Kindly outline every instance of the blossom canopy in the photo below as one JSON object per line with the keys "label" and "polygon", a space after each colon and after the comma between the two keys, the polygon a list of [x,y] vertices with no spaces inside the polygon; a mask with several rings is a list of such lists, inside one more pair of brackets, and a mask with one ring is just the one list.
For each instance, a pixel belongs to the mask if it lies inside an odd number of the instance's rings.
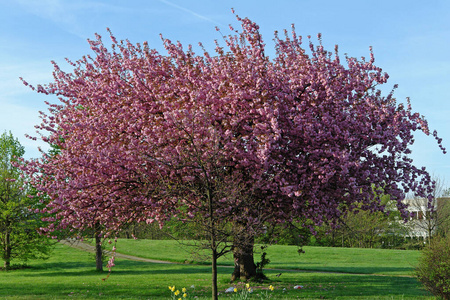
{"label": "blossom canopy", "polygon": [[[190,45],[186,51],[181,44],[162,39],[168,54],[160,54],[146,43],[140,44],[117,40],[111,32],[112,47],[108,48],[99,36],[89,42],[94,53],[71,63],[73,70],[66,73],[54,62],[54,82],[36,88],[37,92],[57,95],[61,103],[50,106],[49,113],[42,113],[42,124],[38,126],[45,141],[59,149],[56,155],[44,154],[41,159],[29,161],[22,166],[32,177],[32,184],[50,197],[45,212],[52,214],[48,231],[56,227],[82,229],[97,223],[112,231],[131,221],[163,221],[171,217],[189,218],[212,216],[211,201],[217,220],[241,220],[256,224],[266,221],[285,222],[299,218],[311,220],[318,224],[338,218],[343,212],[357,208],[383,210],[380,200],[381,192],[397,200],[399,209],[404,209],[401,201],[407,191],[426,197],[431,191],[431,178],[425,169],[414,166],[409,156],[415,130],[430,135],[427,121],[408,105],[398,104],[392,92],[385,96],[376,88],[387,81],[388,75],[375,65],[372,51],[369,60],[346,57],[342,64],[337,48],[332,52],[325,50],[321,42],[303,47],[302,38],[295,33],[275,34],[276,56],[272,59],[265,55],[265,46],[258,26],[249,19],[237,17],[242,27],[241,31],[225,37],[225,48],[217,44],[214,56],[204,50],[198,55]],[[434,131],[434,135],[443,151],[440,140]]]}

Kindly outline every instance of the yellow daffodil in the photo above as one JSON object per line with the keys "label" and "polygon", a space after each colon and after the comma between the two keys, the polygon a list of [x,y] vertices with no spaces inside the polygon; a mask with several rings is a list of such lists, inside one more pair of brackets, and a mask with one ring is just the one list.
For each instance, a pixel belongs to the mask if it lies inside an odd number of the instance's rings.
{"label": "yellow daffodil", "polygon": [[178,291],[177,289],[174,293],[175,296],[178,296],[180,293],[179,289]]}
{"label": "yellow daffodil", "polygon": [[248,290],[250,288],[250,284],[248,283],[245,285]]}
{"label": "yellow daffodil", "polygon": [[187,290],[184,286],[182,289],[183,294],[184,292],[185,294]]}
{"label": "yellow daffodil", "polygon": [[175,286],[169,286],[169,291],[170,289],[173,293],[175,290]]}
{"label": "yellow daffodil", "polygon": [[238,291],[237,288],[234,288],[233,292],[234,291],[236,293]]}
{"label": "yellow daffodil", "polygon": [[274,288],[271,284],[269,287],[269,290],[273,291],[274,289]]}
{"label": "yellow daffodil", "polygon": [[183,295],[184,298],[187,298],[187,294],[185,292]]}

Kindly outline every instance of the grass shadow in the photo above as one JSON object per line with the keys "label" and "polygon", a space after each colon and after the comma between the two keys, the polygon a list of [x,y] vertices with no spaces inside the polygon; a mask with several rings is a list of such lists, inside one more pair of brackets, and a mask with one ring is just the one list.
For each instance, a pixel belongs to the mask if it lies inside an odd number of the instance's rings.
{"label": "grass shadow", "polygon": [[[275,286],[279,283],[287,286],[286,289],[291,291],[290,295],[301,295],[302,297],[321,298],[329,298],[333,299],[345,295],[346,298],[351,297],[362,299],[372,299],[384,296],[397,296],[403,298],[431,297],[432,295],[421,288],[420,284],[415,278],[407,277],[362,275],[340,274],[310,273],[306,272],[298,273],[293,272],[287,273],[281,273],[280,277],[276,277],[274,272],[267,272],[271,284]],[[298,290],[294,290],[294,286],[300,285],[303,287]]]}
{"label": "grass shadow", "polygon": [[413,276],[413,269],[406,267],[356,267],[338,267],[316,266],[307,266],[303,267],[295,266],[291,266],[288,264],[277,264],[274,266],[269,265],[268,268],[290,270],[313,271],[323,272],[327,272],[346,273],[355,274],[394,275],[398,275]]}

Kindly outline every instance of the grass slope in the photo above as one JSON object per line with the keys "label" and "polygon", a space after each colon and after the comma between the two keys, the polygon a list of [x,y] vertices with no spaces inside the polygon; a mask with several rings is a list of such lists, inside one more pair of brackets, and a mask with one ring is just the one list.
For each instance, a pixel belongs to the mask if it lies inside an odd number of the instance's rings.
{"label": "grass slope", "polygon": [[[93,255],[70,247],[58,244],[51,258],[45,261],[34,261],[29,263],[30,268],[0,273],[0,298],[8,299],[172,299],[168,286],[174,285],[178,288],[186,287],[188,291],[188,299],[208,299],[210,295],[210,267],[206,265],[182,264],[156,264],[117,259],[111,276],[106,280],[102,280],[108,273],[96,273]],[[331,270],[335,269],[346,270],[346,264],[352,264],[348,269],[353,271],[384,274],[384,276],[303,272],[293,271],[283,271],[280,277],[274,276],[281,271],[271,270],[266,271],[271,281],[260,284],[251,283],[255,291],[249,299],[261,299],[259,294],[268,292],[272,299],[418,299],[432,299],[429,294],[420,289],[418,282],[412,277],[396,276],[409,274],[413,267],[404,260],[417,258],[418,253],[386,250],[374,251],[356,251],[364,249],[306,248],[308,254],[299,260],[295,247],[283,246],[272,246],[269,251],[270,258],[273,262],[269,267],[306,267]],[[182,261],[191,260],[186,250],[181,250],[180,245],[172,241],[137,241],[119,240],[118,251],[140,256],[143,251],[148,258],[169,259]],[[219,289],[223,291],[230,286],[229,280],[231,271],[229,267],[223,266],[219,268]],[[269,283],[276,287],[271,293],[267,289]],[[230,298],[231,296],[222,292],[219,298]],[[302,285],[304,289],[294,290],[294,285]],[[226,258],[222,263],[229,264],[231,258]],[[291,263],[290,254],[298,259]],[[384,257],[385,262],[380,264]]]}

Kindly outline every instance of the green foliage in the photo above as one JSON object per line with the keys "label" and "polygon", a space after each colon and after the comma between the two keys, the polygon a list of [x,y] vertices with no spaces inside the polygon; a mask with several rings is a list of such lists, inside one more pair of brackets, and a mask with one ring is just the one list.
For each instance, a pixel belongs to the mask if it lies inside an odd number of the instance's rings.
{"label": "green foliage", "polygon": [[46,258],[49,254],[51,242],[48,238],[41,236],[37,231],[42,224],[38,216],[34,211],[39,203],[36,192],[28,187],[22,173],[19,168],[15,167],[13,163],[24,154],[24,149],[11,133],[7,134],[5,131],[0,137],[0,256],[3,260],[5,269],[11,268],[11,259],[17,259],[23,261],[36,258]]}
{"label": "green foliage", "polygon": [[437,237],[432,240],[430,244],[425,247],[420,258],[419,263],[416,269],[416,275],[419,281],[424,285],[425,289],[429,291],[433,294],[443,299],[450,299],[450,237],[443,238]]}
{"label": "green foliage", "polygon": [[[422,241],[407,239],[409,228],[401,219],[400,214],[396,208],[395,202],[390,199],[389,195],[382,195],[381,200],[388,213],[382,212],[373,212],[361,210],[357,213],[349,212],[341,218],[339,226],[335,228],[327,224],[315,228],[317,235],[312,235],[307,223],[299,221],[291,223],[271,225],[267,224],[265,233],[256,237],[255,242],[260,244],[295,245],[301,247],[306,245],[313,246],[346,247],[371,248],[398,249],[420,249],[424,246]],[[123,230],[120,236],[130,238],[134,236],[138,238],[163,240],[175,238],[181,240],[201,240],[206,238],[197,222],[184,222],[174,219],[167,222],[161,230],[157,224],[131,224]]]}
{"label": "green foliage", "polygon": [[318,246],[345,247],[370,248],[403,249],[407,249],[407,241],[404,237],[408,236],[409,228],[402,220],[399,212],[396,208],[396,202],[391,200],[389,195],[381,195],[381,204],[385,205],[385,212],[374,212],[360,209],[353,212],[348,212],[342,216],[337,227],[335,228],[326,224],[316,228],[317,235],[311,238],[309,245]]}
{"label": "green foliage", "polygon": [[256,238],[257,243],[284,245],[290,245],[303,246],[308,244],[309,240],[312,235],[310,229],[300,226],[301,222],[294,223],[278,224],[274,225],[268,224],[267,227],[266,233]]}

